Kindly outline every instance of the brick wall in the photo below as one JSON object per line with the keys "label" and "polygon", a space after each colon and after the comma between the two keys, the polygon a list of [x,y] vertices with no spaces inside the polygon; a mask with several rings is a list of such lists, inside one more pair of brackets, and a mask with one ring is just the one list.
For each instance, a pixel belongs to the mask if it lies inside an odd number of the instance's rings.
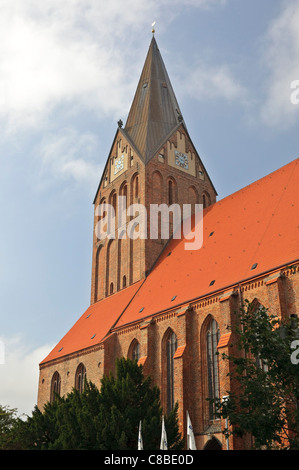
{"label": "brick wall", "polygon": [[[124,277],[127,286],[145,277],[152,267],[166,244],[169,238],[161,238],[161,229],[158,239],[150,239],[151,229],[150,208],[152,204],[166,203],[168,205],[175,203],[179,204],[183,215],[183,204],[191,204],[200,203],[211,204],[216,201],[216,193],[183,126],[164,144],[153,158],[145,165],[119,129],[115,138],[95,201],[95,209],[105,201],[109,204],[113,204],[113,196],[123,195],[127,197],[128,204],[139,203],[145,206],[147,217],[147,239],[145,240],[139,238],[132,240],[127,235],[125,239],[119,240],[123,229],[127,232],[128,225],[132,218],[127,216],[123,227],[118,227],[118,208],[116,204],[115,242],[107,239],[101,242],[97,238],[94,233],[92,263],[91,304],[124,287]],[[180,148],[194,157],[194,172],[188,173],[177,168],[171,163],[171,155],[178,146]],[[127,164],[117,177],[113,174],[111,160],[121,153],[122,148],[126,152]],[[96,213],[94,220],[94,230],[100,218]],[[172,233],[172,214],[170,220],[170,237]],[[136,182],[138,178],[138,195],[136,191]]]}
{"label": "brick wall", "polygon": [[[279,316],[298,312],[298,295],[299,278],[298,269],[295,273],[287,269],[270,275],[244,283],[231,289],[194,302],[189,306],[160,314],[133,325],[128,325],[112,332],[103,344],[84,352],[79,352],[70,357],[53,363],[41,368],[38,404],[40,408],[49,400],[51,379],[56,369],[61,376],[61,394],[69,393],[74,385],[76,369],[82,361],[87,371],[87,378],[99,386],[102,375],[114,370],[116,357],[127,356],[132,342],[137,340],[140,344],[140,359],[145,375],[151,375],[153,382],[161,389],[161,403],[166,408],[166,364],[164,340],[170,329],[176,334],[178,347],[174,360],[174,381],[175,401],[179,401],[179,420],[181,431],[185,433],[186,423],[186,409],[189,412],[195,433],[198,448],[203,448],[213,434],[221,443],[225,450],[226,442],[221,432],[225,424],[209,419],[207,396],[207,375],[206,332],[207,326],[212,318],[216,320],[219,326],[223,345],[220,352],[228,352],[231,343],[225,339],[230,332],[230,327],[235,318],[235,312],[239,310],[240,301],[256,299],[273,313]],[[219,378],[220,396],[225,396],[234,384],[230,383],[228,364],[219,358]],[[249,448],[251,440],[230,438],[230,449]]]}

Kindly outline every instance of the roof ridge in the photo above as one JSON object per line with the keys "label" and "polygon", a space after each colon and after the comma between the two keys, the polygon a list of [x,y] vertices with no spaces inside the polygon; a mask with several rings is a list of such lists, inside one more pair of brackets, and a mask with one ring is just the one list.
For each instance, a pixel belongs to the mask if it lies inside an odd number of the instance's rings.
{"label": "roof ridge", "polygon": [[[288,163],[277,169],[272,171],[272,172],[265,175],[257,180],[254,181],[244,186],[230,194],[224,197],[218,201],[214,204],[213,205],[221,203],[225,201],[225,200],[233,197],[239,193],[245,190],[247,190],[252,186],[260,184],[263,180],[268,179],[277,173],[285,169],[289,166],[299,163],[299,157],[298,157]],[[208,206],[211,207],[213,206]]]}

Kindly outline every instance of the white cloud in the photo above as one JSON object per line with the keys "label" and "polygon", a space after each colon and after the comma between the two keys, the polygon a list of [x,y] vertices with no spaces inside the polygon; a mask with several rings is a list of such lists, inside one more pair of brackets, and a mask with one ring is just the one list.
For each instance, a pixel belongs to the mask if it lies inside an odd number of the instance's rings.
{"label": "white cloud", "polygon": [[67,121],[90,111],[103,119],[108,116],[116,121],[129,109],[140,71],[140,64],[144,59],[144,47],[136,43],[136,34],[145,40],[151,37],[150,27],[153,20],[157,20],[157,26],[162,32],[186,7],[206,9],[225,5],[226,0],[109,0],[42,0],[0,0],[0,122],[2,131],[10,134],[11,142],[16,146],[15,135],[23,131],[22,137],[30,132],[43,130],[45,136],[36,151],[42,165],[35,167],[40,185],[44,187],[53,177],[97,184],[101,171],[92,156],[101,161],[96,151],[96,136],[82,131],[80,127],[64,129]]}
{"label": "white cloud", "polygon": [[[63,0],[25,0],[0,0],[1,13],[0,18],[0,118],[4,124],[4,128],[12,132],[19,128],[41,126],[58,104],[68,102],[70,107],[72,102],[101,113],[111,113],[118,117],[123,109],[127,109],[127,92],[130,87],[131,70],[127,66],[127,52],[134,49],[132,42],[136,31],[141,32],[147,27],[150,35],[150,23],[163,15],[163,20],[159,27],[163,28],[187,6],[205,8],[226,4],[224,0],[126,0]],[[169,7],[175,5],[171,15],[167,14]]]}
{"label": "white cloud", "polygon": [[201,101],[208,100],[214,100],[223,99],[227,101],[232,102],[237,100],[242,101],[246,100],[247,94],[246,88],[240,84],[227,64],[223,64],[219,66],[211,66],[201,63],[184,74],[187,78],[185,82],[181,85],[181,89],[191,96]]}
{"label": "white cloud", "polygon": [[97,137],[91,133],[80,133],[75,129],[64,129],[58,133],[47,135],[37,149],[37,153],[38,157],[41,161],[41,180],[42,186],[49,176],[60,179],[72,179],[80,183],[87,183],[93,187],[99,180],[102,170],[101,166],[96,162],[98,156],[96,150],[98,143]]}
{"label": "white cloud", "polygon": [[[0,117],[7,119],[9,131],[19,127],[39,125],[59,103],[75,100],[77,105],[81,103],[88,108],[110,112],[121,106],[123,98],[119,92],[116,96],[114,91],[121,76],[122,63],[115,53],[115,60],[111,61],[110,52],[107,44],[95,43],[96,34],[92,34],[77,26],[76,22],[80,21],[80,2],[66,2],[66,6],[61,8],[61,2],[52,2],[53,12],[49,7],[49,2],[25,2],[27,9],[18,8],[14,13],[8,8],[1,12],[0,35],[0,58],[2,71],[0,81]],[[13,1],[19,8],[21,2]],[[44,7],[38,11],[38,3]]]}
{"label": "white cloud", "polygon": [[299,78],[299,0],[289,0],[283,3],[284,7],[278,17],[273,20],[264,39],[262,60],[263,64],[267,66],[269,73],[266,85],[265,101],[261,110],[261,117],[264,123],[270,126],[287,127],[293,124],[299,115],[299,107],[291,103],[291,83]]}
{"label": "white cloud", "polygon": [[12,408],[17,408],[17,415],[26,414],[30,416],[37,402],[38,383],[39,375],[39,364],[47,355],[54,346],[44,345],[32,350],[28,350],[28,346],[24,344],[24,340],[20,337],[3,338],[2,336],[1,340],[4,345],[5,357],[4,364],[0,363],[1,382],[0,393],[0,405]]}

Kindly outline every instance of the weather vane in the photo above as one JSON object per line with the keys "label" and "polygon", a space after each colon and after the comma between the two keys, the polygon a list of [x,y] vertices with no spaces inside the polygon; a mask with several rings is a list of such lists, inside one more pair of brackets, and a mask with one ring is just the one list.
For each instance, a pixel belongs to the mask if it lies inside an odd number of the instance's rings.
{"label": "weather vane", "polygon": [[154,35],[155,31],[154,25],[155,27],[156,22],[153,22],[152,25],[152,32]]}

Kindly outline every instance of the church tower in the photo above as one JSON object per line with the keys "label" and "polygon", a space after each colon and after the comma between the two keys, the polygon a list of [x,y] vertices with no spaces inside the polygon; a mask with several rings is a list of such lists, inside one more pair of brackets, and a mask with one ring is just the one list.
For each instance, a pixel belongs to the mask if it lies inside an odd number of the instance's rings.
{"label": "church tower", "polygon": [[[206,207],[216,202],[217,193],[191,140],[156,41],[153,36],[125,127],[120,120],[94,201],[95,208],[92,265],[91,305],[92,304],[146,277],[152,268],[171,236],[172,219],[173,215],[170,210],[170,231],[168,236],[162,233],[159,223],[154,232],[150,215],[152,205],[166,204],[168,208],[176,203],[182,209],[183,204],[202,204]],[[113,225],[113,236],[99,237],[98,226],[109,219],[106,207],[112,207],[115,215]]]}

